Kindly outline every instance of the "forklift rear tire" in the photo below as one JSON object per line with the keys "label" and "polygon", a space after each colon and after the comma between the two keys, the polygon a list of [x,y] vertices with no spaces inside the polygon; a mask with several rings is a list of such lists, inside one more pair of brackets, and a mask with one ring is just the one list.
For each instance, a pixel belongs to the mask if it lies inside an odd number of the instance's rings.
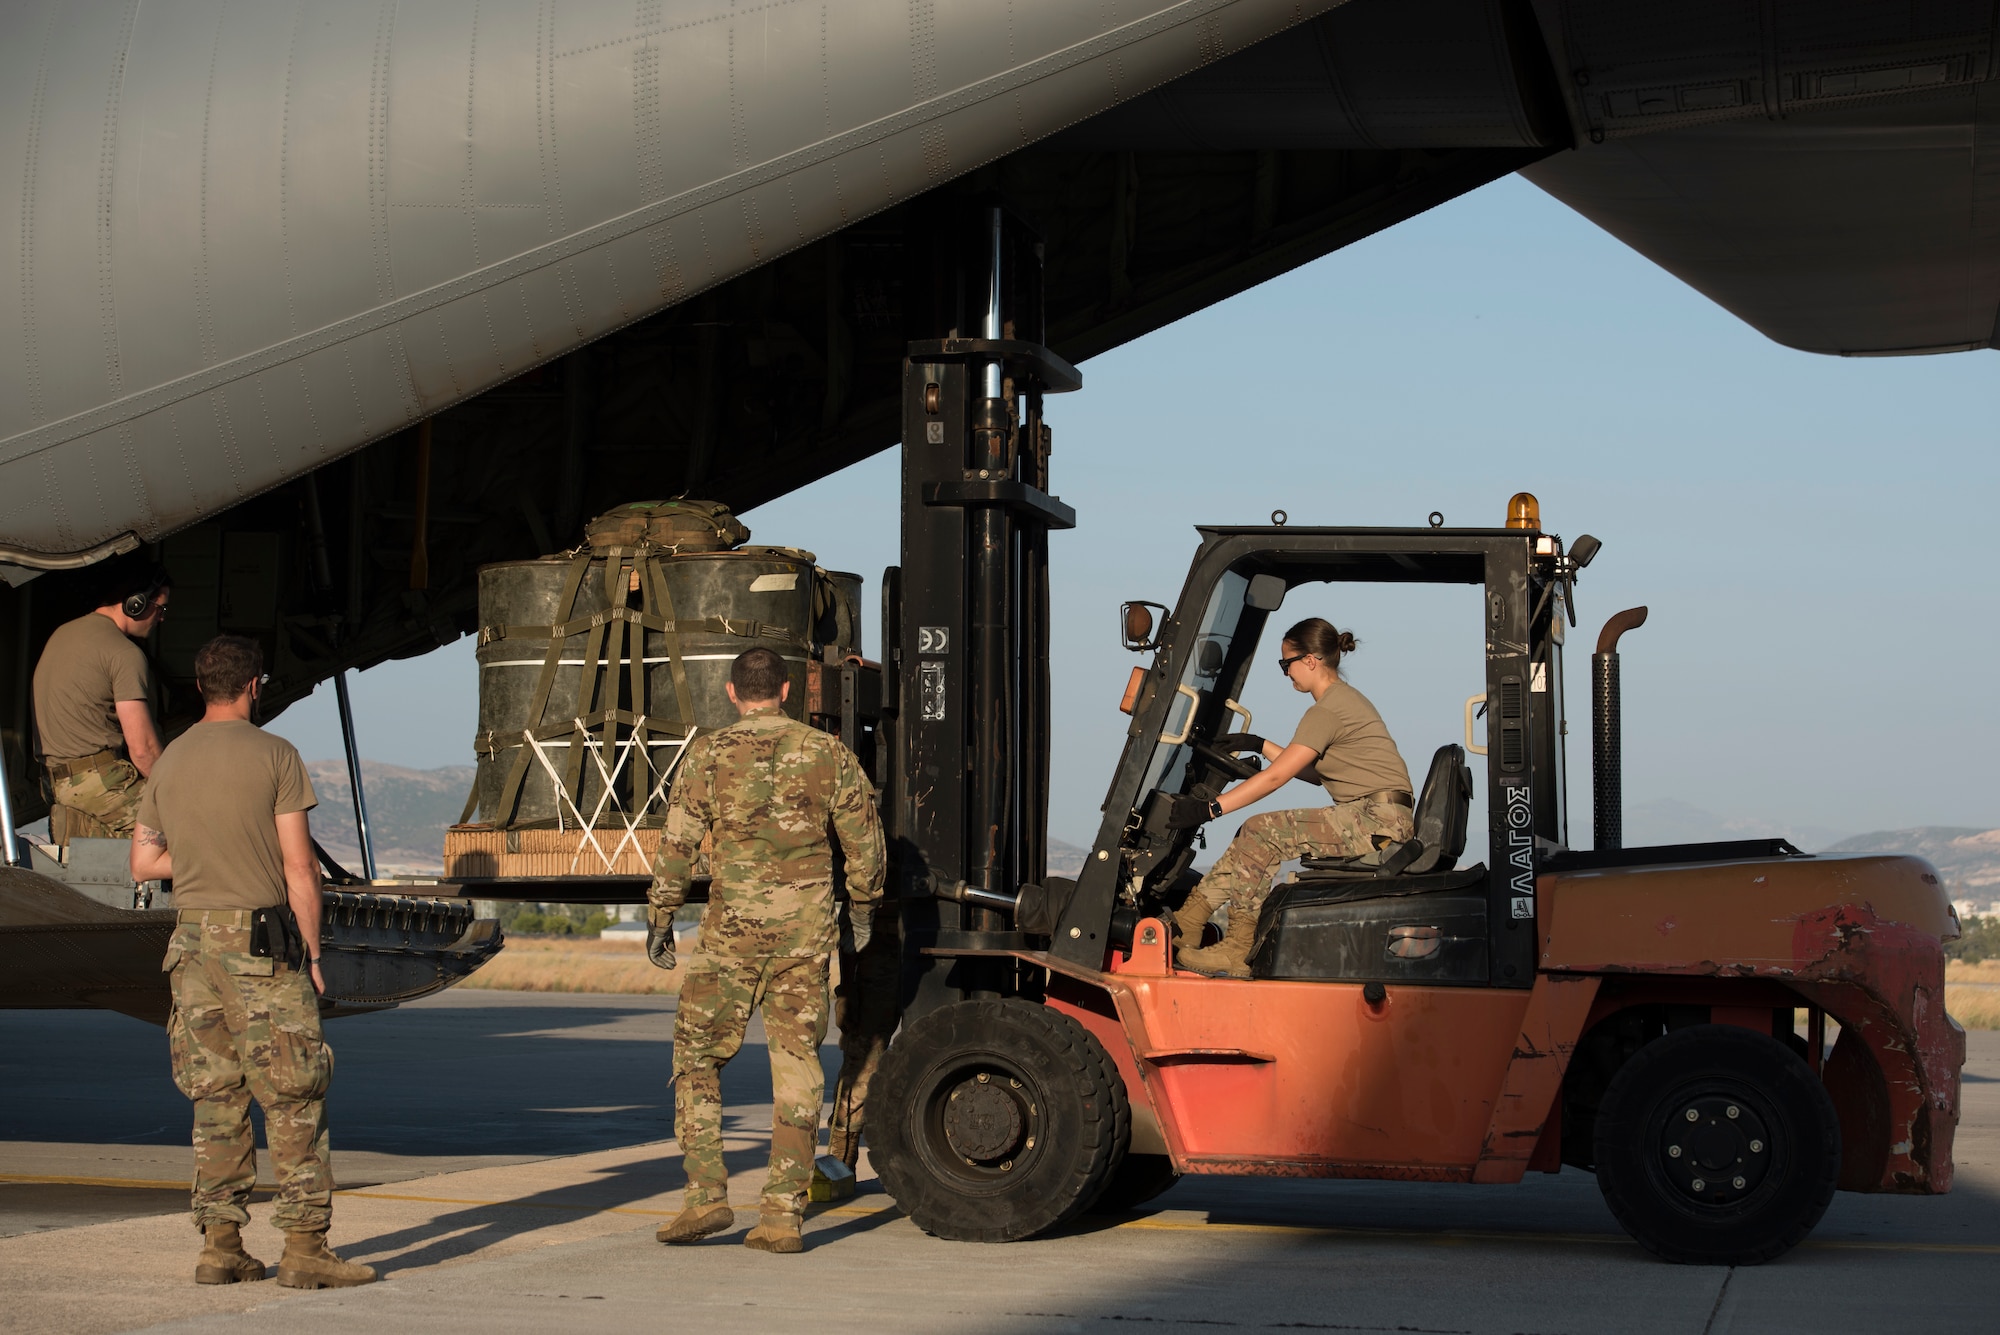
{"label": "forklift rear tire", "polygon": [[1697,1025],[1672,1032],[1640,1049],[1613,1075],[1600,1106],[1595,1125],[1595,1160],[1599,1186],[1610,1209],[1636,1241],[1663,1260],[1685,1264],[1759,1265],[1782,1255],[1811,1233],[1834,1196],[1841,1162],[1841,1136],[1835,1109],[1822,1083],[1790,1048],[1767,1036],[1732,1025]]}
{"label": "forklift rear tire", "polygon": [[950,1240],[996,1242],[1020,1240],[1062,1224],[1096,1199],[1119,1167],[1130,1138],[1130,1111],[1123,1082],[1105,1048],[1076,1021],[1037,1003],[1010,999],[957,1002],[940,1008],[904,1028],[886,1054],[870,1106],[896,1112],[869,1123],[872,1164],[894,1201],[926,1232]]}
{"label": "forklift rear tire", "polygon": [[1091,1208],[1093,1213],[1114,1214],[1131,1210],[1154,1199],[1175,1185],[1182,1175],[1175,1169],[1170,1155],[1128,1153]]}

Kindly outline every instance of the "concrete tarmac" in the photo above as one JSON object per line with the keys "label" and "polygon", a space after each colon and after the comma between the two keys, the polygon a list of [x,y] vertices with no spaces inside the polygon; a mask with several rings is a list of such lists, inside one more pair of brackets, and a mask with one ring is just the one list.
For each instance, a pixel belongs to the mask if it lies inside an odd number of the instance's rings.
{"label": "concrete tarmac", "polygon": [[[150,1330],[356,1332],[417,1327],[446,1331],[539,1331],[563,1324],[603,1329],[1022,1332],[1203,1329],[1460,1332],[1910,1332],[1991,1330],[2000,1307],[2000,1032],[1971,1034],[1955,1191],[1944,1199],[1840,1195],[1812,1239],[1781,1262],[1742,1270],[1656,1263],[1619,1233],[1588,1174],[1535,1175],[1518,1187],[1188,1178],[1137,1215],[1087,1218],[1061,1235],[1004,1246],[953,1245],[923,1236],[867,1179],[862,1196],[814,1210],[803,1257],[772,1257],[737,1246],[746,1226],[694,1247],[663,1249],[651,1232],[680,1206],[666,1078],[673,1003],[657,999],[455,992],[388,1014],[335,1021],[336,1249],[382,1268],[385,1280],[364,1290],[299,1294],[267,1283],[203,1289],[190,1283],[196,1239],[185,1218],[187,1106],[168,1079],[161,1032],[112,1014],[0,1012],[0,1236],[0,1330],[63,1332]],[[768,1144],[769,1084],[761,1051],[748,1047],[725,1077],[733,1199],[754,1203]],[[250,1249],[273,1262],[281,1243],[256,1206]]]}

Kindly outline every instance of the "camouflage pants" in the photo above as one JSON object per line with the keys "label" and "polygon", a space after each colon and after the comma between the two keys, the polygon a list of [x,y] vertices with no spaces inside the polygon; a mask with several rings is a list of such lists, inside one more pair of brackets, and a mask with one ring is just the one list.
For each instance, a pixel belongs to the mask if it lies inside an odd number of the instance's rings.
{"label": "camouflage pants", "polygon": [[840,983],[835,990],[834,1020],[840,1032],[842,1063],[835,1083],[829,1129],[829,1151],[852,1168],[857,1163],[869,1086],[900,1020],[901,950],[899,905],[886,900],[875,914],[872,939],[866,949],[856,954],[841,953]]}
{"label": "camouflage pants", "polygon": [[1413,812],[1407,807],[1383,801],[1280,811],[1254,815],[1243,823],[1225,853],[1202,879],[1199,889],[1213,908],[1229,902],[1232,913],[1246,912],[1255,918],[1281,863],[1301,857],[1356,857],[1413,836]]}
{"label": "camouflage pants", "polygon": [[194,1106],[195,1173],[191,1197],[195,1225],[248,1222],[247,1204],[256,1180],[255,1138],[249,1110],[252,1097],[263,1108],[267,1140],[279,1180],[272,1221],[284,1230],[323,1230],[328,1226],[333,1189],[325,1098],[332,1072],[333,1054],[324,1040],[311,976],[251,955],[248,915],[214,914],[208,922],[183,922],[177,927],[167,954],[174,1003],[169,1028],[173,1077]]}
{"label": "camouflage pants", "polygon": [[129,761],[118,760],[100,769],[83,771],[61,779],[50,777],[54,804],[50,811],[51,841],[65,847],[72,838],[131,838],[146,781]]}
{"label": "camouflage pants", "polygon": [[740,1050],[752,1011],[762,1009],[770,1058],[774,1104],[768,1179],[759,1205],[763,1212],[802,1214],[816,1152],[824,1079],[818,1051],[828,1028],[828,956],[736,958],[702,953],[690,959],[679,995],[675,1028],[673,1076],[676,1094],[676,1128],[688,1181],[684,1204],[703,1206],[727,1201],[728,1176],[723,1157],[720,1071]]}

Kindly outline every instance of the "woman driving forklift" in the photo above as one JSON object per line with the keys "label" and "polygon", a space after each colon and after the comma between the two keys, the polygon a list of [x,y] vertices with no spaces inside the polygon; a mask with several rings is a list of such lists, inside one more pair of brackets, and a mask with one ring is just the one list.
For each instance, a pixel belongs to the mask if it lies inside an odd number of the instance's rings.
{"label": "woman driving forklift", "polygon": [[[1371,701],[1338,676],[1341,659],[1357,647],[1353,635],[1316,616],[1294,624],[1283,636],[1279,666],[1295,690],[1314,697],[1288,746],[1244,734],[1217,739],[1217,746],[1257,750],[1270,764],[1212,801],[1197,797],[1176,798],[1168,823],[1173,828],[1191,828],[1255,803],[1312,768],[1335,805],[1257,814],[1244,822],[1220,859],[1174,915],[1178,936],[1186,943],[1176,952],[1179,966],[1214,976],[1247,979],[1258,914],[1279,865],[1296,858],[1361,856],[1413,836],[1413,804],[1408,768]],[[1229,906],[1227,930],[1218,945],[1200,947],[1200,934],[1212,913]]]}

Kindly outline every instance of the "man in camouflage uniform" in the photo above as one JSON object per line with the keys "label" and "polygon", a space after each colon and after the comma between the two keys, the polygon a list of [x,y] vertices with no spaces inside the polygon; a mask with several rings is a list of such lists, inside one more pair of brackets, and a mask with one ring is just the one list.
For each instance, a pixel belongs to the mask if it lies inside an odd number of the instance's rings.
{"label": "man in camouflage uniform", "polygon": [[[859,951],[868,945],[873,907],[883,892],[886,851],[874,794],[857,757],[836,739],[781,714],[790,687],[785,662],[773,651],[756,647],[734,660],[727,692],[740,720],[691,744],[676,779],[649,891],[648,956],[663,969],[675,967],[672,918],[686,895],[700,849],[709,840],[710,898],[694,956],[680,987],[674,1041],[676,1128],[688,1181],[681,1213],[657,1232],[661,1242],[688,1243],[733,1226],[721,1132],[720,1070],[740,1049],[751,1012],[762,1009],[771,1062],[774,1108],[769,1173],[760,1203],[760,1222],[744,1239],[749,1247],[782,1254],[802,1251],[801,1222],[817,1146],[824,1077],[818,1052],[827,1030],[829,955],[838,941]],[[852,913],[846,930],[837,934],[833,876],[833,842],[839,842]]]}
{"label": "man in camouflage uniform", "polygon": [[130,838],[147,778],[162,749],[150,709],[151,666],[140,644],[164,619],[172,588],[164,569],[141,562],[117,561],[98,577],[100,607],[57,628],[47,641],[34,671],[33,692],[38,732],[51,787],[51,838],[65,848],[72,838]]}
{"label": "man in camouflage uniform", "polygon": [[[265,1279],[265,1266],[244,1250],[240,1232],[257,1175],[250,1100],[260,1104],[279,1183],[272,1218],[288,1237],[276,1277],[289,1288],[345,1287],[373,1281],[374,1270],[342,1260],[325,1246],[334,1189],[325,1104],[333,1063],[319,1018],[321,884],[306,813],[316,800],[296,748],[249,721],[262,678],[262,654],[255,641],[223,635],[202,648],[194,662],[206,715],[161,754],[137,817],[130,865],[135,879],[173,879],[178,922],[165,959],[174,1003],[168,1027],[173,1076],[194,1105],[193,1220],[205,1235],[196,1270],[197,1283],[216,1284]],[[300,945],[296,966],[254,929],[257,917],[290,907]]]}

